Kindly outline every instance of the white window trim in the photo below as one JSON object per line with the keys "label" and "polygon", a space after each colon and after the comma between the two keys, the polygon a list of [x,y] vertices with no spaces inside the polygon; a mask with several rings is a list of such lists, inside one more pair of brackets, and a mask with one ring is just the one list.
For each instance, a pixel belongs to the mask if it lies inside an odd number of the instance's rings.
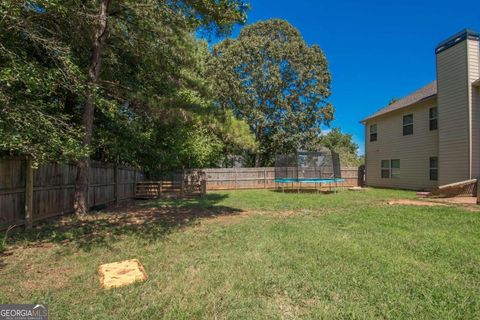
{"label": "white window trim", "polygon": [[[390,162],[390,175],[391,179],[399,179],[401,177],[400,174],[401,167],[401,163],[400,159],[391,159]],[[393,168],[393,164],[392,166],[393,161],[398,161],[399,165],[399,167],[397,168]],[[395,170],[395,175],[394,173]]]}
{"label": "white window trim", "polygon": [[[438,181],[438,156],[434,156],[436,157],[429,157],[429,180],[432,181]],[[432,170],[436,170],[437,172],[437,179],[431,179],[431,172]],[[436,158],[437,160],[437,166],[435,167],[431,167],[431,160],[432,158]]]}
{"label": "white window trim", "polygon": [[[404,132],[404,128],[411,125],[412,127],[412,133],[407,135],[413,135],[414,123],[414,117],[413,113],[409,113],[402,116],[402,135],[405,136]],[[411,116],[412,122],[407,124],[404,123],[404,118],[407,116]]]}
{"label": "white window trim", "polygon": [[[381,179],[390,179],[391,177],[391,161],[386,159],[387,160],[381,160]],[[388,170],[388,177],[383,177],[383,172],[384,170]],[[384,167],[383,164],[384,161],[388,162],[388,167]]]}
{"label": "white window trim", "polygon": [[[400,179],[401,175],[401,160],[399,159],[384,159],[386,160],[381,160],[381,179]],[[397,168],[393,168],[392,164],[394,160],[399,162],[399,167]],[[388,171],[388,177],[383,177],[383,171]],[[384,167],[383,165],[383,161],[388,162],[388,167]]]}
{"label": "white window trim", "polygon": [[[371,124],[369,127],[369,142],[373,142],[378,141],[378,125],[376,124]],[[372,140],[372,134],[375,134],[376,135],[376,139],[374,140]],[[375,132],[372,132],[372,127],[375,127]]]}
{"label": "white window trim", "polygon": [[[429,110],[429,130],[432,131],[438,130],[438,107],[430,107]],[[432,120],[436,120],[437,122],[437,129],[431,129],[431,128],[430,124]],[[431,117],[431,111],[432,109],[436,109],[436,115],[435,117]]]}

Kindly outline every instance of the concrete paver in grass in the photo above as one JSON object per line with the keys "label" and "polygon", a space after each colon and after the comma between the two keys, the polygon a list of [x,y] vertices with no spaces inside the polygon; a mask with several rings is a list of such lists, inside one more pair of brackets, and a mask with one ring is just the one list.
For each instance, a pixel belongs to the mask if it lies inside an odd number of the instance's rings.
{"label": "concrete paver in grass", "polygon": [[144,281],[147,279],[147,275],[142,264],[136,259],[128,260],[100,265],[98,271],[102,288],[106,289],[110,289],[124,286],[132,284],[138,281]]}

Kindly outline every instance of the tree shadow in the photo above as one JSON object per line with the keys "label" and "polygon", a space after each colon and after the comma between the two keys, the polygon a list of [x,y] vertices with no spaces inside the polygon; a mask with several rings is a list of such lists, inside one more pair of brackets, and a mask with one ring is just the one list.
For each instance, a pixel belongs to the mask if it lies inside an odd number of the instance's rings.
{"label": "tree shadow", "polygon": [[[239,209],[219,205],[217,204],[229,195],[211,194],[202,197],[187,199],[163,199],[151,201],[137,201],[126,204],[118,208],[110,208],[100,212],[93,212],[81,218],[72,215],[59,218],[36,225],[33,230],[16,232],[8,238],[8,245],[18,246],[41,247],[51,243],[63,244],[67,248],[71,248],[88,251],[98,247],[102,247],[113,250],[112,245],[120,237],[132,235],[146,241],[154,241],[164,237],[173,231],[197,224],[200,219],[207,219],[229,215],[237,215],[241,213]],[[69,250],[64,250],[66,254]]]}
{"label": "tree shadow", "polygon": [[164,206],[168,206],[174,208],[186,208],[190,207],[203,208],[212,208],[218,205],[218,203],[227,198],[228,198],[228,194],[207,194],[203,196],[192,197],[188,198],[168,197],[163,198],[155,200],[147,200],[139,203],[139,207]]}

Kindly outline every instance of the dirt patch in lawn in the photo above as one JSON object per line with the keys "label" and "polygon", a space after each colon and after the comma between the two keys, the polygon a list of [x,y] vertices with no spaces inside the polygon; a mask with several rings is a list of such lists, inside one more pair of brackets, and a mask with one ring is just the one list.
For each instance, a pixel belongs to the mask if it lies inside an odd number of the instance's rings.
{"label": "dirt patch in lawn", "polygon": [[[10,250],[4,253],[0,258],[3,264],[2,268],[0,268],[0,277],[6,277],[14,274],[19,275],[12,281],[16,284],[7,288],[12,291],[18,291],[29,292],[37,290],[60,289],[69,285],[69,280],[80,272],[73,266],[64,264],[58,260],[53,259],[55,256],[48,252],[49,248],[42,246],[35,247],[25,247],[20,250]],[[5,287],[1,290],[7,290]]]}
{"label": "dirt patch in lawn", "polygon": [[58,289],[66,287],[68,282],[70,278],[74,277],[77,273],[72,268],[64,267],[56,267],[46,270],[37,265],[33,266],[30,266],[31,271],[35,272],[34,276],[29,275],[29,279],[21,282],[21,285],[28,291],[40,290],[53,289]]}
{"label": "dirt patch in lawn", "polygon": [[477,202],[477,198],[475,197],[452,197],[448,198],[431,198],[430,201],[431,201],[448,204],[452,204],[471,205],[475,205],[476,207]]}
{"label": "dirt patch in lawn", "polygon": [[386,203],[389,205],[405,205],[422,206],[426,206],[430,207],[435,206],[446,206],[446,204],[442,203],[429,201],[425,200],[416,200],[404,199],[401,199],[397,200],[388,200]]}
{"label": "dirt patch in lawn", "polygon": [[446,207],[448,206],[453,207],[459,207],[466,210],[476,212],[480,212],[480,207],[476,203],[476,197],[453,197],[451,198],[430,198],[423,200],[407,199],[403,199],[389,200],[385,202],[389,205],[407,205],[420,206],[433,207],[437,206]]}
{"label": "dirt patch in lawn", "polygon": [[[49,250],[54,247],[63,250],[73,250],[90,251],[95,248],[102,247],[109,248],[117,240],[124,236],[135,234],[136,237],[149,241],[155,241],[176,230],[206,224],[228,225],[238,223],[242,220],[254,216],[266,216],[274,218],[287,219],[296,215],[309,214],[310,210],[253,211],[218,205],[218,200],[211,197],[207,199],[196,199],[191,202],[172,202],[164,201],[154,202],[142,201],[125,204],[117,208],[108,208],[101,212],[93,212],[82,217],[68,216],[59,217],[36,225],[33,229],[27,232],[22,231],[13,233],[7,239],[8,247],[4,255],[10,253],[29,248],[40,250]],[[0,269],[5,265],[0,255]]]}
{"label": "dirt patch in lawn", "polygon": [[55,244],[80,250],[89,251],[94,247],[109,246],[112,239],[126,235],[134,234],[141,238],[148,240],[155,240],[165,236],[174,230],[196,225],[204,220],[229,219],[235,220],[244,211],[233,208],[222,206],[214,206],[202,208],[195,207],[166,206],[159,204],[132,203],[118,208],[107,209],[103,212],[92,213],[79,218],[72,215],[62,217],[36,225],[33,230],[26,232],[16,232],[7,238],[7,253],[26,248],[49,249]]}
{"label": "dirt patch in lawn", "polygon": [[250,217],[255,214],[253,213],[255,212],[246,211],[242,211],[241,213],[234,215],[222,215],[211,217],[208,219],[203,219],[201,220],[201,224],[210,224],[229,225],[237,223],[246,218]]}
{"label": "dirt patch in lawn", "polygon": [[221,215],[217,216],[207,219],[201,220],[201,224],[210,224],[229,225],[240,222],[243,219],[255,216],[267,216],[277,218],[288,218],[300,214],[300,211],[243,211],[235,215]]}

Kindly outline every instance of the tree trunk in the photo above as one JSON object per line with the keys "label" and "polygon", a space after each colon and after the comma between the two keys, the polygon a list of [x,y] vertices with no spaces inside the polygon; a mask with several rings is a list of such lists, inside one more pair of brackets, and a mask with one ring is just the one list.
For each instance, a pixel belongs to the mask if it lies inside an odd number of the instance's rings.
{"label": "tree trunk", "polygon": [[[88,71],[87,84],[86,99],[84,107],[82,123],[84,128],[83,144],[88,147],[91,145],[93,128],[94,110],[94,87],[99,75],[101,62],[101,52],[106,38],[107,30],[107,26],[108,10],[111,0],[101,0],[98,17],[97,26],[95,33],[93,45],[93,50]],[[88,197],[88,192],[90,165],[89,157],[78,160],[77,167],[77,174],[75,186],[75,191],[74,208],[77,215],[87,214],[89,208]]]}
{"label": "tree trunk", "polygon": [[[255,154],[255,167],[261,167],[262,163],[262,155],[260,150],[256,150],[258,151]],[[263,133],[262,127],[257,124],[256,129],[256,137],[257,141],[263,141],[262,137],[262,133]]]}
{"label": "tree trunk", "polygon": [[259,150],[255,155],[255,167],[257,167],[257,168],[262,166],[262,163],[261,154]]}

